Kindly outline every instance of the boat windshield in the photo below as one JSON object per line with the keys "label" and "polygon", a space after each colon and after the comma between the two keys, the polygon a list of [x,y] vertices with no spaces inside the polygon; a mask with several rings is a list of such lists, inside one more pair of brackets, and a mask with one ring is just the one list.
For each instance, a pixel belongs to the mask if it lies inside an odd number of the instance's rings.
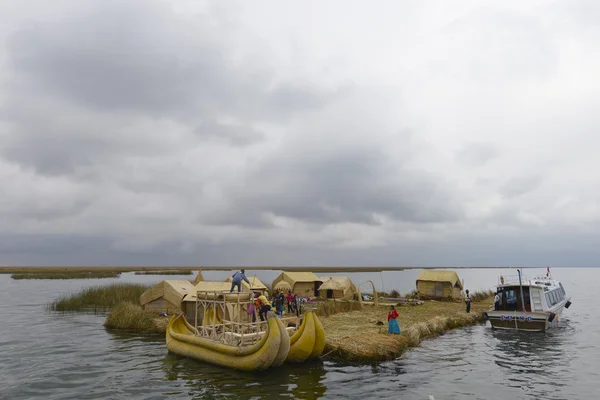
{"label": "boat windshield", "polygon": [[[523,311],[523,307],[521,299],[521,291],[519,286],[510,286],[506,287],[497,288],[500,296],[500,301],[499,310],[508,311]],[[523,292],[525,303],[525,311],[531,311],[530,296],[530,291],[528,286],[523,286]]]}

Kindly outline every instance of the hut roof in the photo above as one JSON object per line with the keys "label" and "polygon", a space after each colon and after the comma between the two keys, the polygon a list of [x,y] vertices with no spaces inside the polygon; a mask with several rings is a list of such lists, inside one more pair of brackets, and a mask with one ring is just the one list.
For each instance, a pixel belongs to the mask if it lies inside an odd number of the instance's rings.
{"label": "hut roof", "polygon": [[[343,290],[345,291],[349,289],[356,291],[356,287],[348,277],[342,276],[322,276],[318,278],[323,282],[324,282],[318,290],[324,289]],[[325,287],[325,283],[331,280],[339,284],[339,288]],[[331,284],[334,285],[336,284]]]}
{"label": "hut roof", "polygon": [[196,290],[190,281],[184,280],[165,280],[156,284],[144,292],[140,297],[140,304],[143,305],[157,299],[162,297],[169,302],[175,305],[179,305],[186,294],[195,294]]}
{"label": "hut roof", "polygon": [[325,282],[319,287],[319,290],[344,290],[345,288],[343,284],[338,281],[333,279],[330,279]]}
{"label": "hut roof", "polygon": [[458,275],[455,271],[442,271],[424,270],[418,274],[417,281],[448,282],[453,286],[457,286],[461,289],[463,289],[463,286]]}
{"label": "hut roof", "polygon": [[204,281],[203,275],[201,269],[196,276],[193,282],[194,285],[197,285],[198,283],[199,282]]}
{"label": "hut roof", "polygon": [[229,292],[231,288],[231,283],[224,281],[199,281],[195,287],[195,291],[225,291]]}
{"label": "hut roof", "polygon": [[322,281],[314,273],[310,272],[289,272],[283,271],[281,277],[287,282],[291,285],[298,282],[309,282]]}
{"label": "hut roof", "polygon": [[290,290],[292,289],[291,285],[287,282],[283,280],[280,281],[274,285],[273,290]]}
{"label": "hut roof", "polygon": [[[250,285],[244,281],[242,279],[242,287],[251,289],[252,290],[256,289],[257,290],[265,290],[268,288],[264,285],[263,281],[262,283],[259,278],[255,277],[247,277],[250,282]],[[231,275],[224,281],[231,283],[232,279]]]}
{"label": "hut roof", "polygon": [[224,281],[199,281],[195,286],[192,292],[182,300],[186,302],[196,301],[198,291],[204,291],[225,292],[229,292],[231,288],[231,283]]}

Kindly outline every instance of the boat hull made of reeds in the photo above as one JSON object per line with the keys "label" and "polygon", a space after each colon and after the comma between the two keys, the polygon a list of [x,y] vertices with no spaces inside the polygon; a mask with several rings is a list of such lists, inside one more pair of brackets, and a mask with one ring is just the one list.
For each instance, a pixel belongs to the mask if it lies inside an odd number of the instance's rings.
{"label": "boat hull made of reeds", "polygon": [[272,366],[277,366],[284,362],[289,352],[290,344],[289,335],[281,322],[274,313],[269,312],[267,316],[267,330],[265,334],[257,343],[247,346],[233,346],[195,335],[195,328],[188,323],[183,315],[172,317],[166,330],[166,346],[170,352],[204,362],[239,370],[248,371],[264,370]]}
{"label": "boat hull made of reeds", "polygon": [[325,347],[326,336],[322,325],[317,316],[312,312],[307,312],[304,316],[302,323],[296,332],[290,337],[290,349],[286,361],[293,363],[298,363],[317,358],[321,356]]}

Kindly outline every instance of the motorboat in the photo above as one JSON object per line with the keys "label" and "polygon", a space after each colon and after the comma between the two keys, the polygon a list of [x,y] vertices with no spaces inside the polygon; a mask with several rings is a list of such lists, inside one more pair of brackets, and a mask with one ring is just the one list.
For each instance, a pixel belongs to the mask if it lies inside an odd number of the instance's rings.
{"label": "motorboat", "polygon": [[543,332],[556,326],[560,323],[563,310],[571,306],[571,298],[560,281],[552,278],[549,267],[546,276],[541,276],[530,279],[522,275],[520,269],[517,276],[500,276],[496,288],[497,295],[494,308],[484,313],[484,318],[489,319],[492,329],[539,332]]}

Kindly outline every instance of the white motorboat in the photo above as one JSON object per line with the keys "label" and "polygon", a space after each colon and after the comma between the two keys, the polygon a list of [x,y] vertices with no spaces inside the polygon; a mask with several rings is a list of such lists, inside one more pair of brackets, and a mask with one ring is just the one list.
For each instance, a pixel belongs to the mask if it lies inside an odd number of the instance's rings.
{"label": "white motorboat", "polygon": [[563,310],[571,305],[570,298],[560,281],[553,279],[548,268],[548,273],[544,276],[528,279],[520,273],[516,276],[500,276],[497,288],[497,301],[494,305],[494,309],[484,312],[484,318],[489,319],[492,329],[543,332],[559,324]]}

